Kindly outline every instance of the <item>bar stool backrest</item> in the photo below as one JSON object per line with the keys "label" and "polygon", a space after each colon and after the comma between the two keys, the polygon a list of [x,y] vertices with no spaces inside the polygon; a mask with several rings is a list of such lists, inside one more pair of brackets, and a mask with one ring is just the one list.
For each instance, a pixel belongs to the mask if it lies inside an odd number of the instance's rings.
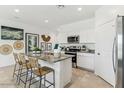
{"label": "bar stool backrest", "polygon": [[20,61],[17,53],[13,53],[16,64],[21,64],[21,62]]}
{"label": "bar stool backrest", "polygon": [[29,57],[28,60],[29,58],[29,62],[26,64],[28,64],[27,66],[28,70],[29,68],[33,69],[34,67],[34,69],[38,67],[38,59],[33,57]]}
{"label": "bar stool backrest", "polygon": [[26,63],[25,54],[23,53],[19,53],[19,59],[21,63],[21,64],[25,64]]}

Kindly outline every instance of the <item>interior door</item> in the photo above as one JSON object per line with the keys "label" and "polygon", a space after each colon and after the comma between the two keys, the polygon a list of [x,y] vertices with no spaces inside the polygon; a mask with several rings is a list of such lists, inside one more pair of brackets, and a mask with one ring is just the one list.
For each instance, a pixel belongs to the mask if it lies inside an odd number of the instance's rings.
{"label": "interior door", "polygon": [[95,73],[101,77],[109,83],[114,86],[115,86],[115,76],[113,67],[112,54],[113,43],[115,34],[115,28],[113,24],[115,22],[113,21],[110,22],[105,24],[99,27],[98,26],[95,32],[96,32],[96,45],[95,49],[96,47],[95,58]]}

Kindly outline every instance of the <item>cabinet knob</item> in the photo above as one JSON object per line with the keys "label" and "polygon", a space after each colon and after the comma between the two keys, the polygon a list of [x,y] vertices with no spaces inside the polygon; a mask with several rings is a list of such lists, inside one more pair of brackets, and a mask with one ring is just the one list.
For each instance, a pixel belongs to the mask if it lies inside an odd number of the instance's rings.
{"label": "cabinet knob", "polygon": [[97,53],[97,55],[100,55],[100,53]]}

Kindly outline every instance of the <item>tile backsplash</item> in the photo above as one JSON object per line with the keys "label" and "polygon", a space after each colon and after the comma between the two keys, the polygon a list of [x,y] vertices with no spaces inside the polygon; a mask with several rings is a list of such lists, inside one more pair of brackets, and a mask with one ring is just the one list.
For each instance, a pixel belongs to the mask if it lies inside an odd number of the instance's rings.
{"label": "tile backsplash", "polygon": [[95,43],[84,43],[74,44],[62,43],[59,45],[63,47],[64,45],[64,47],[75,46],[81,46],[81,48],[84,44],[88,49],[95,50]]}

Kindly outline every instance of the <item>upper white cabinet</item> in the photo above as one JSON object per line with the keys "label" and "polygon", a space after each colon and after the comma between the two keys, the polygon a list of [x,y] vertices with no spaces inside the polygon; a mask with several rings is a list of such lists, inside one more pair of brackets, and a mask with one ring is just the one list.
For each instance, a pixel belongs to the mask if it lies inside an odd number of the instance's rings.
{"label": "upper white cabinet", "polygon": [[80,35],[80,42],[83,43],[83,42],[87,42],[87,32],[85,31],[81,31],[79,37]]}
{"label": "upper white cabinet", "polygon": [[79,35],[80,37],[80,43],[86,43],[84,42],[88,43],[91,42],[89,43],[94,43],[95,42],[94,38],[95,26],[94,18],[90,19],[89,19],[76,22],[64,25],[60,27],[59,35],[57,36],[58,38],[58,42],[65,43],[67,43],[67,36],[75,35]]}
{"label": "upper white cabinet", "polygon": [[67,39],[68,33],[63,32],[59,32],[58,36],[57,37],[57,42],[60,43],[67,43]]}
{"label": "upper white cabinet", "polygon": [[75,32],[71,31],[63,32],[59,32],[59,35],[57,37],[57,41],[60,43],[67,43],[67,38],[68,36],[79,35],[80,37],[79,41],[81,42],[79,43],[95,43],[95,33],[94,29],[86,29],[88,30],[84,30]]}
{"label": "upper white cabinet", "polygon": [[83,43],[95,43],[95,33],[94,29],[90,29],[82,31],[80,33],[80,42]]}
{"label": "upper white cabinet", "polygon": [[115,33],[116,28],[115,25],[115,21],[114,20],[110,22],[96,28],[95,34],[96,48],[96,52],[99,48],[101,51],[107,52],[111,52],[112,50],[113,42],[116,32]]}
{"label": "upper white cabinet", "polygon": [[87,42],[91,43],[95,43],[95,29],[91,29],[87,31]]}

